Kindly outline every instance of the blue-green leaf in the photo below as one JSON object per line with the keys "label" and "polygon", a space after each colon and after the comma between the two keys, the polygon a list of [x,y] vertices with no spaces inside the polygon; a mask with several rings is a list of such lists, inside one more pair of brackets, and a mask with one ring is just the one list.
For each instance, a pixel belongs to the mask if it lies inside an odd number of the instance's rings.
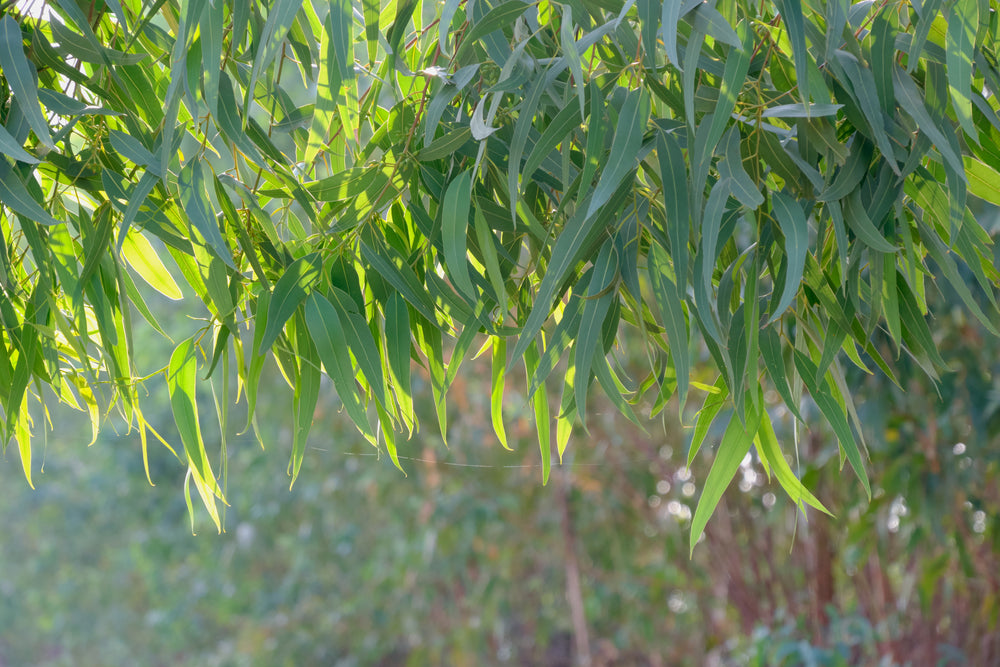
{"label": "blue-green leaf", "polygon": [[952,148],[951,142],[947,140],[943,132],[932,119],[923,101],[923,96],[910,76],[897,66],[893,68],[893,75],[894,89],[903,109],[916,121],[919,128],[933,143],[941,154],[945,161],[949,163],[956,173],[964,174],[963,166],[961,158]]}
{"label": "blue-green leaf", "polygon": [[201,159],[196,156],[189,159],[178,175],[177,181],[182,205],[193,228],[197,230],[214,253],[232,268],[236,268],[227,244],[222,233],[206,189],[206,183]]}
{"label": "blue-green leaf", "polygon": [[321,279],[322,261],[319,253],[312,253],[293,262],[285,271],[276,283],[267,308],[267,324],[262,337],[256,348],[256,354],[263,355],[273,344],[288,321],[313,287]]}
{"label": "blue-green leaf", "polygon": [[795,200],[779,191],[772,194],[772,205],[780,227],[785,237],[786,263],[784,286],[780,299],[772,311],[769,324],[779,318],[791,303],[799,290],[808,249],[808,224],[801,208]]}
{"label": "blue-green leaf", "polygon": [[41,224],[50,225],[61,224],[54,218],[31,196],[23,182],[14,169],[11,168],[5,159],[0,159],[0,201],[18,214],[23,215]]}
{"label": "blue-green leaf", "polygon": [[634,169],[637,163],[639,150],[650,113],[650,102],[648,94],[645,89],[628,91],[619,116],[619,122],[612,143],[610,156],[591,198],[587,213],[588,217],[592,216],[599,208],[607,202],[626,176]]}
{"label": "blue-green leaf", "polygon": [[11,91],[19,103],[20,108],[25,115],[31,128],[42,143],[54,149],[48,123],[41,110],[38,99],[35,67],[25,55],[23,47],[23,37],[20,27],[11,15],[7,14],[0,21],[0,67]]}
{"label": "blue-green leaf", "polygon": [[258,79],[271,63],[280,49],[304,0],[276,0],[270,7],[264,27],[257,44],[257,51],[252,67],[250,79],[246,89],[246,97],[244,103],[243,113],[245,119],[249,112],[249,106],[255,95],[255,87]]}
{"label": "blue-green leaf", "polygon": [[955,0],[950,9],[947,25],[946,46],[946,60],[950,94],[957,118],[963,130],[978,144],[978,135],[972,117],[972,100],[970,92],[972,88],[975,50],[975,39],[979,24],[979,0]]}
{"label": "blue-green leaf", "polygon": [[325,370],[332,380],[346,412],[361,432],[371,443],[375,444],[375,434],[367,418],[357,385],[348,350],[347,339],[336,308],[323,295],[313,290],[305,299],[305,310],[306,322]]}
{"label": "blue-green leaf", "polygon": [[477,300],[476,291],[471,281],[467,256],[468,229],[472,182],[472,170],[467,170],[458,175],[449,185],[444,196],[442,206],[442,236],[445,258],[450,275],[458,289],[471,301]]}
{"label": "blue-green leaf", "polygon": [[38,164],[39,160],[24,150],[22,146],[7,130],[4,126],[0,125],[0,152],[18,161],[30,164]]}

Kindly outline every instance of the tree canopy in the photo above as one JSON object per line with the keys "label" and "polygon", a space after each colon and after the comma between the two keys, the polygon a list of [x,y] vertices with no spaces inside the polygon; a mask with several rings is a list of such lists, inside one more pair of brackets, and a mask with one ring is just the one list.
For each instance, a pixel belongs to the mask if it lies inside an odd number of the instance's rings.
{"label": "tree canopy", "polygon": [[[618,0],[551,2],[278,0],[268,3],[209,1],[66,0],[0,4],[0,225],[4,242],[0,248],[0,400],[4,443],[15,440],[30,484],[33,438],[55,400],[89,412],[95,435],[114,410],[145,447],[153,431],[143,416],[144,383],[164,375],[181,442],[171,444],[216,525],[224,459],[206,451],[197,394],[209,381],[224,426],[235,398],[245,397],[251,428],[263,365],[272,357],[293,391],[292,480],[299,473],[325,372],[361,434],[397,461],[397,445],[417,428],[413,406],[417,366],[426,370],[443,439],[448,437],[446,396],[463,360],[478,352],[492,354],[492,428],[506,446],[501,406],[515,366],[523,366],[546,482],[553,453],[561,459],[574,429],[586,433],[587,402],[595,384],[629,418],[699,404],[687,460],[696,457],[714,420],[725,429],[692,521],[692,545],[751,448],[795,503],[826,509],[797,478],[772,427],[774,401],[801,423],[807,400],[839,440],[841,454],[870,494],[863,431],[844,372],[848,363],[895,381],[894,363],[906,354],[933,379],[947,367],[928,322],[927,290],[947,281],[969,313],[995,334],[997,280],[989,237],[972,212],[979,199],[1000,205],[1000,4],[995,0],[896,2],[733,2]],[[208,310],[158,369],[136,368],[137,317],[165,336],[137,278],[172,300],[192,291]],[[621,353],[624,338],[642,345],[641,364]],[[703,355],[717,373],[711,378],[691,371]]]}

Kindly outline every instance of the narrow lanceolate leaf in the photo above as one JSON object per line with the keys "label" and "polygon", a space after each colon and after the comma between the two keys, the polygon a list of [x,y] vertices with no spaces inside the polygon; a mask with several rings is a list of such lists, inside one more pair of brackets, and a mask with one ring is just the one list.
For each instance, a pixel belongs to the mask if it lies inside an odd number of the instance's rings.
{"label": "narrow lanceolate leaf", "polygon": [[708,393],[698,414],[688,451],[686,465],[690,467],[698,453],[714,421],[726,404],[728,395],[724,376],[720,376],[712,387],[707,387]]}
{"label": "narrow lanceolate leaf", "polygon": [[1,159],[0,164],[0,201],[16,213],[27,217],[39,223],[47,225],[61,224],[47,212],[30,194],[17,172],[10,167],[6,159]]}
{"label": "narrow lanceolate leaf", "polygon": [[34,488],[32,480],[32,455],[31,442],[30,415],[27,401],[25,400],[21,405],[17,415],[15,430],[15,436],[17,440],[19,453],[22,464],[22,469],[29,487]]}
{"label": "narrow lanceolate leaf", "polygon": [[677,52],[677,42],[678,24],[681,13],[682,0],[664,0],[662,3],[661,26],[663,40],[667,57],[674,67],[680,68],[681,64]]}
{"label": "narrow lanceolate leaf", "polygon": [[822,380],[817,382],[816,377],[817,367],[808,357],[799,350],[795,350],[794,354],[796,367],[805,385],[820,411],[833,429],[847,458],[863,485],[869,498],[871,497],[871,490],[869,481],[859,448],[843,410]]}
{"label": "narrow lanceolate leaf", "polygon": [[604,363],[604,350],[601,339],[602,324],[614,298],[618,298],[618,293],[614,286],[618,273],[619,261],[613,240],[608,239],[603,245],[594,265],[593,274],[583,306],[575,350],[576,373],[574,391],[582,426],[586,431],[586,403],[592,368]]}
{"label": "narrow lanceolate leaf", "polygon": [[141,233],[127,234],[122,244],[121,251],[126,261],[149,285],[169,299],[178,300],[183,297],[183,293],[149,241]]}
{"label": "narrow lanceolate leaf", "polygon": [[662,250],[655,246],[651,249],[648,267],[652,289],[660,310],[675,368],[679,403],[679,411],[682,416],[688,393],[690,376],[690,358],[687,321],[684,314],[682,297],[675,284],[667,275],[666,257]]}
{"label": "narrow lanceolate leaf", "polygon": [[0,125],[0,151],[5,155],[18,161],[30,164],[38,164],[39,160],[24,150],[23,146],[8,132],[6,128]]}
{"label": "narrow lanceolate leaf", "polygon": [[222,235],[220,227],[207,192],[203,165],[201,158],[195,157],[188,160],[180,172],[177,179],[180,196],[184,210],[193,228],[197,230],[214,253],[232,268],[236,268],[227,244]]}
{"label": "narrow lanceolate leaf", "polygon": [[743,43],[741,47],[730,47],[715,110],[699,124],[695,137],[695,153],[691,175],[691,191],[700,198],[709,170],[711,159],[727,125],[747,76],[752,48],[752,34],[745,20],[737,26]]}
{"label": "narrow lanceolate leaf", "polygon": [[667,232],[670,243],[670,255],[673,262],[676,286],[681,299],[687,288],[690,226],[688,199],[687,166],[679,145],[672,135],[660,132],[657,139],[658,153],[666,214]]}
{"label": "narrow lanceolate leaf", "polygon": [[503,404],[505,384],[506,364],[506,339],[502,337],[494,337],[492,341],[491,401],[491,419],[494,431],[501,444],[504,448],[512,451],[507,442],[503,419]]}
{"label": "narrow lanceolate leaf", "polygon": [[415,419],[411,386],[411,336],[409,310],[403,297],[397,292],[392,294],[385,305],[385,333],[388,368],[392,378],[392,385],[403,421],[412,433]]}
{"label": "narrow lanceolate leaf", "polygon": [[457,288],[471,301],[476,301],[476,292],[470,278],[467,255],[467,242],[472,183],[472,171],[468,170],[458,175],[449,185],[442,204],[442,233],[445,259],[451,276]]}
{"label": "narrow lanceolate leaf", "polygon": [[204,97],[209,109],[214,115],[217,111],[219,100],[220,72],[224,32],[224,4],[217,2],[209,2],[203,10],[200,22],[199,32],[201,39]]}
{"label": "narrow lanceolate leaf", "polygon": [[389,404],[387,400],[380,353],[367,321],[363,315],[357,312],[356,304],[348,294],[335,287],[332,294],[332,302],[338,313],[350,349],[376,400],[387,411]]}
{"label": "narrow lanceolate leaf", "polygon": [[757,186],[744,169],[740,147],[740,131],[738,126],[734,124],[720,143],[724,158],[718,162],[718,167],[720,178],[729,180],[734,196],[745,206],[751,209],[755,209],[764,203],[764,198]]}
{"label": "narrow lanceolate leaf", "polygon": [[573,76],[579,104],[581,120],[585,117],[585,81],[583,77],[581,57],[576,45],[574,34],[575,28],[572,17],[572,6],[567,3],[564,7],[564,14],[562,19],[560,37],[562,49],[569,63],[570,70]]}
{"label": "narrow lanceolate leaf", "polygon": [[337,310],[325,297],[317,292],[312,292],[306,297],[305,304],[306,322],[324,368],[331,379],[347,414],[366,438],[374,445],[376,441],[375,434],[368,420],[356,381],[348,350],[347,338],[343,330]]}
{"label": "narrow lanceolate leaf", "polygon": [[0,67],[10,89],[17,101],[31,128],[42,143],[51,148],[55,148],[52,141],[48,123],[42,112],[38,99],[35,66],[27,59],[24,53],[21,28],[9,13],[0,20]]}
{"label": "narrow lanceolate leaf", "polygon": [[806,254],[808,250],[808,224],[800,206],[794,199],[780,192],[772,193],[772,205],[781,230],[785,237],[786,259],[786,266],[784,286],[780,299],[773,309],[768,323],[773,322],[781,316],[798,293],[805,265]]}
{"label": "narrow lanceolate leaf", "polygon": [[352,47],[353,14],[351,0],[331,0],[329,12],[332,30],[330,37],[341,80],[348,80],[354,77],[354,55]]}
{"label": "narrow lanceolate leaf", "polygon": [[619,121],[612,143],[611,154],[595,189],[587,211],[587,217],[591,216],[607,202],[626,176],[634,169],[638,159],[638,153],[650,113],[650,103],[649,96],[645,89],[629,91],[619,116]]}
{"label": "narrow lanceolate leaf", "polygon": [[293,398],[294,427],[292,451],[289,467],[291,479],[290,486],[294,484],[302,465],[307,440],[313,421],[319,394],[321,372],[320,367],[320,358],[315,345],[301,315],[296,328],[296,350],[299,360],[298,381],[295,386]]}
{"label": "narrow lanceolate leaf", "polygon": [[379,0],[361,0],[362,5],[369,66],[371,69],[375,69],[379,32],[379,11],[380,7]]}
{"label": "narrow lanceolate leaf", "polygon": [[[518,182],[518,177],[522,155],[529,135],[534,125],[535,114],[546,87],[544,77],[538,77],[531,86],[519,112],[510,146],[508,177],[508,188],[511,204],[511,220],[517,220]],[[526,169],[523,175],[523,181],[525,186],[530,183],[534,170],[529,171]]]}
{"label": "narrow lanceolate leaf", "polygon": [[273,344],[288,321],[313,287],[321,279],[322,259],[318,253],[312,253],[293,262],[282,275],[275,285],[267,307],[267,322],[262,336],[255,350],[256,354],[263,355]]}
{"label": "narrow lanceolate leaf", "polygon": [[[542,481],[543,485],[547,484],[551,468],[551,432],[550,415],[547,392],[543,386],[531,399],[533,412],[536,424],[542,464]],[[523,358],[526,376],[529,382],[535,373],[539,359],[539,354],[536,345],[532,343],[525,352]]]}
{"label": "narrow lanceolate leaf", "polygon": [[191,474],[197,489],[217,528],[221,531],[221,524],[215,502],[216,497],[225,502],[222,492],[215,479],[203,440],[200,426],[196,392],[197,376],[197,347],[193,338],[181,342],[172,353],[167,373],[167,383],[171,406],[178,432],[181,438]]}
{"label": "narrow lanceolate leaf", "polygon": [[335,11],[331,2],[331,10],[326,17],[320,43],[320,60],[314,109],[303,160],[307,166],[312,164],[318,154],[327,143],[327,138],[334,129],[334,119],[337,113],[337,99],[341,82],[340,69],[333,45],[334,33],[336,29],[334,25]]}
{"label": "narrow lanceolate leaf", "polygon": [[962,156],[965,167],[965,174],[968,181],[968,192],[971,194],[995,205],[1000,207],[1000,171],[970,156]]}
{"label": "narrow lanceolate leaf", "polygon": [[258,49],[254,60],[250,78],[246,91],[246,97],[243,107],[244,118],[248,117],[250,102],[254,99],[257,80],[268,67],[277,55],[304,0],[276,0],[271,6],[259,41],[256,45]]}
{"label": "narrow lanceolate leaf", "polygon": [[833,516],[822,504],[802,483],[795,475],[784,456],[781,450],[771,422],[770,416],[764,411],[756,436],[755,443],[760,457],[774,473],[779,483],[795,504],[803,502],[831,516]]}
{"label": "narrow lanceolate leaf", "polygon": [[808,64],[810,56],[806,48],[806,33],[801,0],[782,0],[780,4],[782,19],[787,30],[791,44],[796,74],[796,82],[802,104],[810,105],[810,97],[808,71]]}
{"label": "narrow lanceolate leaf", "polygon": [[897,66],[893,68],[893,80],[895,93],[900,102],[902,107],[916,122],[920,130],[931,140],[946,162],[958,173],[964,173],[961,158],[952,148],[952,144],[946,138],[942,131],[932,119],[923,101],[923,96],[910,76]]}
{"label": "narrow lanceolate leaf", "polygon": [[963,130],[978,144],[978,135],[972,119],[972,106],[971,93],[973,77],[976,32],[979,26],[979,0],[954,0],[949,13],[946,40],[946,47],[947,70],[950,94],[957,118]]}
{"label": "narrow lanceolate leaf", "polygon": [[740,464],[749,451],[761,421],[761,413],[754,410],[752,401],[746,401],[748,413],[743,421],[734,413],[722,437],[717,454],[704,485],[697,507],[692,518],[690,541],[691,554],[703,532],[708,520],[714,511],[724,492],[738,471]]}

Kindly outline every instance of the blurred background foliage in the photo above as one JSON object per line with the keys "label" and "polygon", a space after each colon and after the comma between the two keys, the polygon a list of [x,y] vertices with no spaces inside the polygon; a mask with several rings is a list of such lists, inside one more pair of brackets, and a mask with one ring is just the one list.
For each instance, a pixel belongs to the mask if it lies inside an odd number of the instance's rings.
{"label": "blurred background foliage", "polygon": [[[934,339],[953,370],[936,387],[904,356],[897,358],[900,386],[860,373],[849,378],[868,433],[874,496],[871,504],[840,468],[836,441],[806,405],[811,430],[798,432],[802,477],[837,517],[800,513],[754,460],[746,460],[692,557],[688,558],[688,524],[707,465],[706,456],[685,469],[687,434],[671,419],[638,430],[610,406],[596,406],[590,426],[546,487],[541,486],[531,407],[509,382],[504,413],[515,454],[502,451],[490,427],[488,361],[472,361],[449,394],[449,449],[436,432],[425,376],[416,379],[424,429],[402,448],[406,480],[350,426],[330,385],[322,390],[306,464],[291,491],[283,471],[291,445],[291,392],[272,366],[257,416],[266,447],[262,450],[234,412],[225,444],[230,473],[241,481],[229,488],[224,533],[218,536],[203,510],[193,538],[181,489],[186,468],[161,447],[150,447],[153,488],[146,483],[138,443],[107,429],[90,449],[87,417],[59,411],[44,446],[44,474],[28,489],[13,449],[0,463],[5,492],[0,498],[0,665],[569,665],[588,661],[595,665],[986,665],[1000,662],[1000,507],[998,425],[1000,418],[1000,348],[943,288],[932,296]],[[166,389],[150,382],[150,404],[163,406],[150,419],[169,440],[175,440]],[[163,358],[169,343],[153,336],[137,350],[139,366]],[[181,331],[189,314],[151,296],[151,304]],[[624,363],[642,364],[641,348],[623,339],[617,349]],[[201,392],[203,415],[214,411],[210,392]],[[773,414],[775,425],[792,426],[779,406]]]}

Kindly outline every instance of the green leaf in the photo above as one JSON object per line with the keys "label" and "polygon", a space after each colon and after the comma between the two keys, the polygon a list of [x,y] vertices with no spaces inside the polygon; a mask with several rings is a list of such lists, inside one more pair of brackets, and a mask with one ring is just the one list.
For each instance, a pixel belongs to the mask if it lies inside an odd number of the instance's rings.
{"label": "green leaf", "polygon": [[801,482],[792,471],[779,446],[769,415],[764,411],[755,439],[755,444],[762,461],[773,471],[779,483],[794,503],[799,504],[803,502],[830,516],[833,516],[822,504]]}
{"label": "green leaf", "polygon": [[810,94],[808,70],[810,55],[806,47],[806,32],[801,0],[781,0],[779,4],[782,20],[787,30],[791,44],[796,76],[796,82],[800,98],[805,105],[810,105]]}
{"label": "green leaf", "polygon": [[836,51],[837,61],[843,69],[849,80],[855,96],[858,100],[862,112],[871,127],[873,138],[891,168],[898,174],[894,151],[889,138],[885,130],[886,123],[878,100],[876,83],[872,70],[865,67],[851,54],[840,50]]}
{"label": "green leaf", "polygon": [[893,67],[893,74],[894,89],[903,109],[915,120],[919,128],[933,143],[947,163],[958,173],[964,173],[962,162],[959,156],[952,148],[952,144],[946,138],[942,131],[932,119],[923,101],[923,97],[917,87],[912,78],[899,67]]}
{"label": "green leaf", "polygon": [[784,287],[777,305],[772,308],[771,316],[768,321],[769,324],[780,318],[795,297],[799,293],[808,247],[808,225],[802,210],[797,202],[783,193],[775,192],[772,196],[772,204],[781,230],[785,237],[786,263]]}
{"label": "green leaf", "polygon": [[62,224],[49,214],[29,193],[24,183],[15,170],[11,168],[5,159],[0,161],[0,201],[15,212],[41,224],[50,225]]}
{"label": "green leaf", "polygon": [[677,54],[677,44],[678,24],[682,11],[682,0],[663,0],[662,5],[661,25],[662,33],[666,54],[671,64],[679,69],[681,68],[681,64]]}
{"label": "green leaf", "polygon": [[971,194],[995,205],[1000,207],[1000,172],[987,164],[978,160],[971,156],[964,155],[963,160],[965,168],[965,174],[968,181],[968,192]]}
{"label": "green leaf", "polygon": [[205,177],[201,159],[196,157],[188,160],[181,170],[177,179],[181,202],[192,227],[197,230],[214,253],[228,265],[235,269],[233,259],[222,233],[206,189]]}
{"label": "green leaf", "polygon": [[844,106],[839,104],[825,104],[813,103],[806,105],[802,103],[796,103],[794,104],[785,104],[768,107],[761,115],[762,118],[811,118],[827,116],[836,116],[837,112]]}
{"label": "green leaf", "polygon": [[332,291],[332,303],[338,312],[348,345],[377,402],[387,411],[389,405],[385,391],[385,384],[379,348],[366,319],[356,311],[356,305],[350,296],[335,286]]}
{"label": "green leaf", "polygon": [[833,429],[847,458],[863,485],[870,501],[871,495],[871,488],[865,467],[856,441],[842,409],[825,385],[816,381],[817,368],[809,358],[799,350],[794,350],[795,364],[806,387],[821,412]]}
{"label": "green leaf", "polygon": [[388,282],[426,319],[433,322],[437,321],[434,302],[410,265],[392,248],[382,244],[379,252],[375,251],[364,242],[360,244],[362,258],[375,269],[380,276]]}
{"label": "green leaf", "polygon": [[576,45],[576,41],[574,36],[575,28],[572,17],[572,5],[566,3],[560,27],[560,40],[562,49],[568,62],[573,78],[579,103],[581,120],[586,117],[585,104],[585,80],[583,75],[581,57]]}
{"label": "green leaf", "polygon": [[731,417],[727,428],[722,437],[717,454],[704,485],[692,519],[690,538],[690,548],[692,555],[694,547],[700,538],[708,521],[718,504],[724,492],[738,471],[741,463],[752,445],[761,421],[761,413],[753,408],[752,402],[748,402],[745,420],[740,420],[735,414]]}
{"label": "green leaf", "polygon": [[472,139],[472,130],[468,127],[462,127],[449,132],[430,143],[418,152],[417,156],[419,160],[427,162],[449,157],[457,152],[458,150]]}
{"label": "green leaf", "polygon": [[670,254],[673,264],[679,298],[683,298],[687,288],[690,226],[688,199],[687,167],[681,149],[671,134],[660,132],[657,137],[658,155],[666,212],[667,234],[670,241]]}
{"label": "green leaf", "polygon": [[638,153],[650,113],[650,100],[647,92],[643,89],[628,91],[619,116],[619,121],[611,147],[611,154],[594,191],[587,210],[587,218],[591,217],[597,210],[607,202],[626,176],[634,169],[638,159]]}
{"label": "green leaf", "polygon": [[326,372],[331,379],[346,412],[362,434],[374,445],[376,441],[375,434],[368,420],[358,389],[348,350],[347,339],[336,308],[323,295],[313,291],[305,298],[305,311],[306,323],[315,344],[318,355]]}
{"label": "green leaf", "polygon": [[18,103],[20,110],[24,113],[31,128],[42,143],[50,148],[56,148],[52,142],[49,126],[39,106],[36,67],[25,57],[21,28],[11,15],[7,14],[0,21],[0,68],[2,68],[4,77]]}
{"label": "green leaf", "polygon": [[172,353],[167,371],[167,383],[171,407],[175,422],[184,447],[190,474],[203,501],[217,529],[221,532],[221,524],[215,501],[216,497],[225,502],[222,492],[216,481],[202,437],[197,404],[196,390],[197,376],[197,346],[194,338],[189,338],[180,343]]}
{"label": "green leaf", "polygon": [[491,399],[491,421],[496,435],[502,446],[509,451],[512,451],[507,441],[503,420],[503,409],[506,367],[507,362],[506,355],[506,339],[501,337],[494,337],[492,341]]}
{"label": "green leaf", "polygon": [[[524,191],[535,173],[545,160],[568,136],[580,124],[573,103],[567,103],[546,127],[532,148],[524,164],[520,192]],[[514,193],[511,194],[511,201],[515,200]]]}
{"label": "green leaf", "polygon": [[458,175],[449,185],[444,195],[442,206],[442,232],[445,260],[456,287],[471,301],[477,300],[477,293],[471,282],[467,257],[467,246],[469,215],[472,187],[472,170],[467,170]]}
{"label": "green leaf", "polygon": [[319,253],[312,253],[293,262],[284,272],[275,285],[267,309],[267,322],[261,339],[255,347],[256,354],[263,355],[273,344],[283,329],[285,324],[295,312],[311,290],[321,280],[322,262]]}
{"label": "green leaf", "polygon": [[[542,466],[542,482],[543,486],[547,484],[551,469],[551,424],[547,392],[543,386],[542,390],[536,392],[531,400],[537,430]],[[530,380],[536,372],[539,356],[537,347],[532,343],[525,352],[523,358],[526,377]]]}
{"label": "green leaf", "polygon": [[895,54],[895,29],[890,19],[890,13],[884,12],[876,12],[872,28],[871,70],[875,80],[875,89],[883,113],[892,115],[895,105],[895,96],[893,87],[892,72]]}
{"label": "green leaf", "polygon": [[701,447],[713,422],[725,405],[728,395],[724,377],[720,376],[710,389],[698,414],[692,437],[688,450],[686,465],[690,467]]}
{"label": "green leaf", "polygon": [[414,424],[414,405],[411,386],[411,336],[409,311],[405,301],[399,293],[393,293],[385,304],[385,333],[388,368],[392,378],[392,385],[403,420],[412,434]]}
{"label": "green leaf", "polygon": [[734,125],[730,129],[722,141],[724,159],[719,160],[717,166],[721,180],[728,180],[734,195],[744,206],[754,210],[764,203],[764,198],[757,186],[744,169],[740,146],[740,132],[738,126]]}
{"label": "green leaf", "polygon": [[8,132],[6,128],[0,125],[0,152],[15,160],[29,164],[38,164],[39,160],[27,152],[17,140]]}
{"label": "green leaf", "polygon": [[587,395],[590,382],[592,365],[604,363],[604,349],[601,343],[601,327],[612,301],[618,297],[618,292],[615,284],[618,277],[619,260],[613,240],[609,239],[602,246],[594,265],[593,273],[583,305],[580,323],[575,346],[575,382],[574,389],[575,399],[582,425],[586,432],[586,415]]}
{"label": "green leaf", "polygon": [[860,194],[856,191],[844,199],[844,217],[851,229],[862,242],[874,251],[892,253],[896,252],[896,247],[885,239],[875,226],[860,200]]}
{"label": "green leaf", "polygon": [[512,23],[531,6],[521,0],[510,0],[490,9],[465,35],[462,41],[462,46],[455,60],[462,61],[462,56],[472,44],[493,32]]}
{"label": "green leaf", "polygon": [[764,360],[768,375],[785,404],[800,423],[805,421],[799,411],[798,402],[793,397],[789,383],[789,375],[787,374],[779,336],[773,327],[763,327],[759,332],[759,339],[761,355]]}
{"label": "green leaf", "polygon": [[303,462],[306,442],[312,426],[319,394],[321,372],[318,351],[312,340],[304,319],[300,314],[296,329],[296,351],[299,358],[298,380],[295,384],[293,400],[294,427],[291,460],[289,464],[291,480],[290,489],[297,478]]}
{"label": "green leaf", "polygon": [[689,387],[690,373],[690,357],[687,322],[685,317],[681,295],[673,281],[667,275],[666,259],[662,250],[654,245],[650,252],[648,269],[653,292],[661,312],[674,364],[679,402],[679,412],[682,417]]}
{"label": "green leaf", "polygon": [[946,47],[946,61],[950,95],[959,124],[974,142],[978,143],[978,135],[972,117],[972,102],[971,93],[973,78],[976,33],[979,27],[979,0],[955,0],[951,5],[947,24]]}
{"label": "green leaf", "polygon": [[269,9],[266,21],[259,39],[249,82],[246,89],[246,96],[243,107],[243,114],[245,118],[249,115],[250,102],[254,99],[257,80],[270,65],[280,49],[304,0],[275,0]]}

